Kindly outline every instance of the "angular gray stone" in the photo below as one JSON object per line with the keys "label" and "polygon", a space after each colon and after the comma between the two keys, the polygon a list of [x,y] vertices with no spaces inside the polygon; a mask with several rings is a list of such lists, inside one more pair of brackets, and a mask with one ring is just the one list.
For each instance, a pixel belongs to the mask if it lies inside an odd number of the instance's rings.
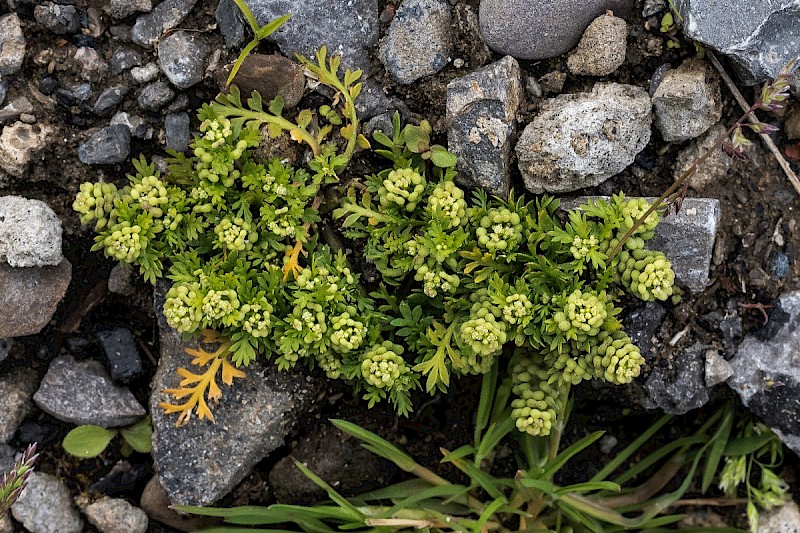
{"label": "angular gray stone", "polygon": [[722,106],[718,74],[712,67],[700,59],[693,58],[684,62],[677,68],[668,71],[652,96],[656,125],[659,129],[664,140],[670,142],[692,139],[704,133],[721,118]]}
{"label": "angular gray stone", "polygon": [[236,48],[242,45],[245,40],[245,26],[246,22],[243,15],[238,7],[233,0],[220,0],[215,11],[215,18],[219,29],[223,36],[227,48]]}
{"label": "angular gray stone", "polygon": [[77,49],[73,57],[78,67],[80,77],[86,81],[95,82],[100,80],[107,74],[109,67],[107,63],[103,60],[98,51],[88,46],[84,46]]}
{"label": "angular gray stone", "polygon": [[372,46],[378,41],[379,36],[378,5],[377,0],[351,0],[335,3],[335,10],[329,0],[297,0],[290,2],[283,0],[246,0],[246,4],[251,8],[260,25],[291,12],[293,17],[267,39],[277,44],[284,55],[292,58],[298,53],[312,60],[316,51],[323,45],[327,45],[328,55],[342,55],[342,68],[361,69],[368,73],[372,70],[369,59]]}
{"label": "angular gray stone", "polygon": [[117,75],[125,71],[142,64],[143,58],[139,52],[130,48],[122,47],[114,49],[110,62],[110,70],[112,75]]}
{"label": "angular gray stone", "polygon": [[796,502],[791,499],[779,507],[768,510],[762,510],[759,516],[757,533],[797,533],[800,529],[800,508]]}
{"label": "angular gray stone", "polygon": [[[686,198],[678,215],[672,213],[661,221],[656,228],[654,238],[646,244],[648,248],[662,251],[670,261],[677,281],[694,292],[701,292],[706,288],[716,235],[721,215],[720,203],[718,199],[702,198]],[[609,197],[583,196],[562,202],[560,208],[565,209],[573,209],[587,202]],[[657,199],[649,196],[648,201],[652,202]]]}
{"label": "angular gray stone", "polygon": [[[734,372],[727,383],[739,396],[745,406],[773,430],[789,448],[800,454],[800,405],[797,400],[800,395],[800,290],[782,295],[777,302],[778,308],[773,310],[770,321],[774,329],[771,337],[764,340],[755,335],[748,335],[740,345],[734,359],[730,362]],[[788,315],[785,320],[775,321],[779,309]]]}
{"label": "angular gray stone", "polygon": [[62,355],[53,360],[37,391],[34,396],[34,400],[40,409],[65,422],[78,425],[91,424],[107,428],[131,425],[147,413],[128,389],[114,385],[100,362],[93,360],[77,361],[70,355]]}
{"label": "angular gray stone", "polygon": [[78,11],[76,7],[71,5],[62,5],[51,2],[45,2],[34,7],[34,17],[39,24],[52,32],[56,34],[63,34],[74,33],[78,31],[80,27],[80,20]]}
{"label": "angular gray stone", "polygon": [[65,294],[71,279],[71,264],[65,259],[57,266],[18,268],[11,267],[4,263],[0,263],[0,285],[3,289],[0,293],[0,338],[26,336],[38,333],[47,325]]}
{"label": "angular gray stone", "polygon": [[523,97],[520,69],[516,60],[509,55],[502,59],[468,75],[454,80],[447,85],[447,98],[446,113],[449,124],[448,133],[448,149],[458,156],[458,183],[471,187],[481,187],[494,196],[507,197],[510,190],[509,163],[511,143],[516,127],[516,114]]}
{"label": "angular gray stone", "polygon": [[647,396],[644,406],[649,409],[658,408],[667,413],[681,415],[704,405],[709,401],[709,391],[705,383],[705,360],[704,356],[705,348],[702,344],[696,343],[675,356],[673,360],[666,362],[662,362],[652,369],[643,386],[645,392]]}
{"label": "angular gray stone", "polygon": [[125,86],[116,86],[105,89],[98,97],[93,107],[95,113],[102,116],[110,113],[119,104],[120,104],[127,94],[129,90],[129,88]]}
{"label": "angular gray stone", "polygon": [[707,350],[705,357],[705,383],[707,387],[713,387],[718,384],[726,381],[733,374],[733,370],[729,362],[716,350]]}
{"label": "angular gray stone", "polygon": [[188,149],[191,138],[190,125],[190,119],[188,113],[170,113],[165,120],[165,139],[166,147],[180,152],[184,152]]}
{"label": "angular gray stone", "polygon": [[544,192],[565,192],[597,185],[625,169],[650,140],[651,104],[647,92],[636,86],[613,83],[597,83],[590,93],[564,94],[544,101],[539,112],[524,130],[515,148],[526,189],[537,194]]}
{"label": "angular gray stone", "polygon": [[113,19],[123,19],[128,17],[137,12],[150,12],[152,9],[152,0],[109,0],[108,4],[105,6],[105,10]]}
{"label": "angular gray stone", "polygon": [[[734,158],[729,156],[722,150],[716,149],[711,153],[688,179],[689,186],[700,193],[707,187],[720,182],[724,179],[728,171],[734,163]],[[673,179],[677,180],[685,172],[704,154],[715,145],[720,136],[724,135],[727,128],[721,121],[713,126],[680,152],[673,167]]]}
{"label": "angular gray stone", "polygon": [[[185,426],[175,427],[177,414],[166,415],[158,403],[183,403],[163,393],[164,389],[177,387],[181,379],[176,372],[179,367],[186,367],[189,360],[184,348],[199,346],[197,341],[184,342],[182,335],[170,329],[161,329],[159,366],[153,379],[150,409],[153,419],[153,455],[160,482],[174,504],[209,505],[222,497],[248,474],[254,465],[281,445],[299,419],[305,416],[316,396],[318,387],[303,371],[279,372],[274,364],[262,362],[264,358],[259,358],[248,366],[245,378],[236,379],[231,387],[220,384],[223,398],[212,408],[215,421],[201,420],[193,416]],[[162,314],[157,302],[156,313]]]}
{"label": "angular gray stone", "polygon": [[31,400],[38,383],[37,373],[33,369],[22,367],[14,367],[6,373],[0,374],[0,397],[2,401],[0,405],[0,443],[8,443],[13,437],[17,429],[33,407]]}
{"label": "angular gray stone", "polygon": [[125,125],[112,125],[107,127],[103,128],[91,135],[87,141],[79,145],[78,152],[79,159],[83,164],[96,165],[120,163],[127,160],[130,155],[130,150],[131,132]]}
{"label": "angular gray stone", "polygon": [[12,516],[18,521],[31,533],[81,533],[83,529],[83,524],[78,511],[74,505],[68,488],[57,478],[51,475],[33,470],[29,478],[28,485],[11,509]]}
{"label": "angular gray stone", "polygon": [[575,50],[568,57],[567,64],[570,72],[577,75],[604,76],[611,74],[624,63],[626,50],[627,24],[624,19],[604,14],[595,19],[587,28]]}
{"label": "angular gray stone", "polygon": [[676,0],[675,4],[684,20],[684,31],[691,39],[696,40],[728,56],[745,82],[761,81],[775,77],[783,66],[791,59],[797,57],[800,50],[800,0],[760,0],[756,2],[745,0],[728,0],[724,2],[712,2],[705,0]]}
{"label": "angular gray stone", "polygon": [[361,93],[355,102],[356,111],[360,120],[365,121],[370,118],[380,115],[390,110],[394,109],[394,105],[386,95],[382,86],[370,78],[363,80]]}
{"label": "angular gray stone", "polygon": [[16,13],[12,13],[0,17],[0,75],[5,76],[17,73],[22,66],[24,59],[26,48],[26,41],[20,24],[20,20]]}
{"label": "angular gray stone", "polygon": [[[19,121],[4,127],[0,136],[0,167],[11,175],[18,176],[24,175],[32,158],[45,147],[54,130],[51,126],[44,124],[27,124]],[[14,103],[10,103],[7,107],[16,105]]]}
{"label": "angular gray stone", "polygon": [[181,31],[176,31],[160,41],[158,45],[158,61],[160,67],[172,84],[181,89],[186,89],[200,82],[203,78],[205,71],[205,61],[210,53],[210,49],[200,34]]}
{"label": "angular gray stone", "polygon": [[400,6],[389,27],[388,32],[380,52],[380,58],[392,78],[400,84],[409,84],[423,77],[434,74],[446,66],[451,52],[451,12],[448,3],[442,0],[405,0]]}
{"label": "angular gray stone", "polygon": [[157,64],[152,62],[140,67],[135,67],[131,69],[131,76],[137,83],[142,84],[148,83],[157,77],[159,73],[159,68]]}
{"label": "angular gray stone", "polygon": [[0,110],[0,122],[4,123],[18,118],[23,114],[27,113],[29,114],[34,112],[33,106],[28,98],[24,96],[20,96],[15,98],[1,109]]}
{"label": "angular gray stone", "polygon": [[159,80],[152,83],[144,87],[141,91],[137,99],[140,108],[146,111],[157,111],[169,103],[175,97],[175,93],[167,83]]}
{"label": "angular gray stone", "polygon": [[84,511],[89,522],[96,527],[102,533],[146,533],[148,526],[148,518],[143,510],[132,505],[123,499],[105,497],[87,506]]}
{"label": "angular gray stone", "polygon": [[592,20],[610,10],[619,16],[625,16],[633,6],[633,0],[538,0],[534,2],[527,0],[481,0],[479,10],[479,20],[481,33],[485,42],[498,53],[510,55],[518,59],[544,59],[558,56],[567,52],[576,46],[584,31]]}
{"label": "angular gray stone", "polygon": [[169,30],[174,28],[182,22],[195,6],[198,0],[164,0],[150,12],[138,17],[132,29],[131,36],[133,42],[146,48],[153,47],[162,35]]}
{"label": "angular gray stone", "polygon": [[0,261],[4,261],[13,267],[54,266],[59,264],[63,258],[62,251],[62,232],[61,221],[49,206],[41,201],[12,195],[0,197]]}
{"label": "angular gray stone", "polygon": [[629,334],[632,341],[635,345],[639,347],[641,353],[647,363],[651,362],[656,358],[658,350],[657,344],[659,331],[663,323],[667,310],[661,302],[655,301],[650,301],[640,306],[628,313],[623,322],[625,331]]}
{"label": "angular gray stone", "polygon": [[[250,54],[243,62],[233,81],[243,95],[250,96],[253,91],[258,91],[265,103],[269,102],[277,96],[283,97],[285,109],[294,108],[304,96],[306,84],[304,69],[300,64],[278,54]],[[356,101],[362,97],[363,93]]]}

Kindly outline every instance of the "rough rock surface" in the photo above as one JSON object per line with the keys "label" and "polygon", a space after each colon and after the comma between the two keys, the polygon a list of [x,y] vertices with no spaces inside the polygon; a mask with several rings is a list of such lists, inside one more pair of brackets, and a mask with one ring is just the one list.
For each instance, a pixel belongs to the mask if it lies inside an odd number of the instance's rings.
{"label": "rough rock surface", "polygon": [[451,50],[451,12],[448,3],[442,0],[405,0],[400,6],[390,25],[385,41],[380,53],[380,58],[392,78],[400,84],[409,84],[423,77],[434,74],[446,66]]}
{"label": "rough rock surface", "polygon": [[37,22],[49,30],[56,34],[67,34],[77,32],[80,27],[80,20],[78,11],[75,6],[67,5],[61,5],[50,2],[46,2],[38,5],[34,8],[34,16]]}
{"label": "rough rock surface", "polygon": [[148,518],[145,512],[122,499],[104,497],[86,507],[85,512],[87,518],[91,524],[98,528],[101,533],[146,533],[148,526]]}
{"label": "rough rock surface", "polygon": [[648,363],[652,362],[657,356],[658,347],[657,349],[658,334],[666,315],[667,309],[662,303],[656,301],[652,301],[641,305],[626,315],[623,322],[625,331],[630,335],[631,339],[640,349],[642,355]]}
{"label": "rough rock surface", "polygon": [[96,165],[112,164],[127,161],[130,155],[130,148],[131,134],[130,129],[123,125],[115,124],[101,129],[90,136],[88,140],[80,145],[78,149],[78,155],[81,162],[85,164]]}
{"label": "rough rock surface", "polygon": [[242,45],[245,40],[245,33],[246,21],[242,13],[233,0],[220,0],[215,11],[215,18],[220,31],[228,48],[236,48]]}
{"label": "rough rock surface", "polygon": [[116,19],[123,19],[137,12],[150,12],[152,9],[152,0],[109,0],[108,4],[105,7],[105,11],[112,17]]}
{"label": "rough rock surface", "polygon": [[670,142],[692,139],[702,134],[719,121],[722,110],[722,103],[718,75],[712,67],[702,60],[693,58],[684,62],[677,68],[668,71],[652,96],[656,125],[660,131],[664,140]]}
{"label": "rough rock surface", "polygon": [[12,75],[19,71],[23,63],[26,49],[26,41],[21,26],[19,17],[14,13],[0,17],[0,75],[5,76]]}
{"label": "rough rock surface", "polygon": [[[0,167],[11,175],[22,176],[25,172],[33,156],[44,148],[49,138],[53,133],[53,128],[45,124],[26,124],[22,122],[17,122],[4,127],[0,136]],[[16,117],[26,111],[17,108]],[[15,102],[6,107],[15,106]]]}
{"label": "rough rock surface", "polygon": [[78,425],[91,424],[109,428],[130,425],[146,414],[144,409],[128,389],[114,385],[100,362],[91,360],[77,362],[71,355],[63,355],[53,360],[36,393],[34,399],[39,408],[62,421]]}
{"label": "rough rock surface", "polygon": [[205,71],[205,61],[211,51],[202,37],[193,32],[176,31],[160,41],[158,45],[158,61],[161,69],[173,85],[181,89],[186,89],[200,82],[203,78]]}
{"label": "rough rock surface", "polygon": [[52,317],[59,303],[64,296],[71,279],[72,266],[65,258],[58,266],[19,268],[11,267],[4,263],[0,263],[0,287],[4,287],[0,294],[0,338],[32,335],[40,332]]}
{"label": "rough rock surface", "polygon": [[567,65],[571,73],[578,75],[603,76],[611,74],[624,63],[626,51],[627,25],[624,19],[609,15],[601,15],[588,26],[575,50],[571,53],[567,60]]}
{"label": "rough rock surface", "polygon": [[49,206],[40,200],[28,199],[17,196],[11,195],[0,197],[0,261],[4,261],[13,267],[56,266],[62,261],[62,232],[61,221]]}
{"label": "rough rock surface", "polygon": [[733,374],[733,370],[729,362],[716,350],[708,350],[705,355],[705,383],[707,387],[713,387],[718,384],[726,381]]}
{"label": "rough rock surface", "polygon": [[618,15],[623,16],[628,13],[635,3],[631,0],[540,0],[533,2],[526,0],[481,0],[479,11],[480,30],[484,40],[494,50],[502,54],[507,54],[519,59],[544,59],[558,56],[565,53],[575,47],[585,30],[592,20],[610,10]]}
{"label": "rough rock surface", "polygon": [[83,525],[78,511],[74,505],[68,489],[59,479],[48,474],[34,471],[31,475],[27,486],[16,503],[11,508],[12,516],[18,521],[31,533],[79,533],[83,531]]}
{"label": "rough rock surface", "polygon": [[[702,163],[688,180],[691,188],[699,192],[716,183],[722,183],[735,160],[720,149],[713,151],[709,157]],[[721,122],[711,127],[702,135],[679,153],[674,168],[673,176],[676,180],[686,171],[707,151],[715,144],[719,137],[725,133],[726,129],[725,125]]]}
{"label": "rough rock surface", "polygon": [[378,7],[377,0],[349,0],[345,2],[338,2],[333,10],[330,0],[299,0],[288,3],[284,0],[246,0],[246,4],[250,7],[259,23],[262,25],[291,11],[293,17],[267,39],[277,44],[284,56],[293,57],[298,53],[312,59],[316,50],[327,44],[328,55],[341,55],[343,68],[370,70],[369,54],[379,37]]}
{"label": "rough rock surface", "polygon": [[761,511],[758,522],[758,526],[757,533],[797,533],[800,529],[800,508],[795,501],[791,500],[779,507],[769,510]]}
{"label": "rough rock surface", "polygon": [[126,384],[141,376],[143,369],[141,357],[134,337],[128,328],[121,327],[114,327],[97,332],[97,337],[106,358],[111,378],[117,383]]}
{"label": "rough rock surface", "polygon": [[450,124],[448,131],[448,149],[458,156],[459,183],[472,187],[481,187],[491,194],[506,197],[510,191],[509,162],[512,138],[516,127],[516,114],[523,97],[520,69],[517,61],[510,56],[506,57],[477,71],[452,81],[447,85],[447,119]]}
{"label": "rough rock surface", "polygon": [[696,343],[679,354],[672,360],[668,362],[663,361],[652,369],[643,386],[647,398],[643,405],[647,408],[658,408],[667,413],[681,415],[706,404],[709,399],[708,389],[705,382],[705,348],[702,344]]}
{"label": "rough rock surface", "polygon": [[31,369],[23,367],[13,367],[6,373],[0,374],[0,397],[2,401],[0,405],[0,443],[4,444],[10,441],[19,426],[30,411],[32,407],[31,399],[37,387],[38,379],[36,372]]}
{"label": "rough rock surface", "polygon": [[[284,108],[289,109],[295,107],[304,95],[306,83],[303,68],[300,64],[280,55],[250,54],[242,63],[233,82],[240,90],[243,95],[249,97],[253,91],[258,91],[262,98],[262,102],[268,103],[277,96],[284,97]],[[228,73],[226,69],[226,78]]]}
{"label": "rough rock surface", "polygon": [[10,353],[13,346],[13,338],[0,338],[0,362],[4,361]]}
{"label": "rough rock surface", "polygon": [[800,0],[762,0],[755,2],[744,0],[733,0],[722,2],[710,2],[706,0],[676,0],[675,4],[684,20],[684,31],[689,37],[723,53],[730,58],[745,81],[760,81],[775,77],[782,67],[791,59],[797,57],[800,46]]}
{"label": "rough rock surface", "polygon": [[728,381],[729,386],[737,392],[745,406],[772,428],[785,444],[796,453],[800,453],[800,406],[796,400],[800,395],[800,290],[782,295],[778,302],[778,308],[772,310],[771,317],[777,317],[777,310],[787,315],[784,321],[769,319],[774,327],[766,332],[767,338],[759,338],[756,334],[748,335],[740,345],[736,355],[731,363],[734,372]]}
{"label": "rough rock surface", "polygon": [[194,7],[198,0],[165,0],[160,3],[149,13],[139,16],[131,32],[131,37],[134,43],[147,48],[152,47],[164,33],[180,24]]}
{"label": "rough rock surface", "polygon": [[181,335],[170,329],[160,329],[161,351],[158,368],[153,380],[150,409],[153,419],[153,455],[159,480],[174,504],[209,505],[222,497],[248,474],[254,465],[280,446],[299,418],[307,412],[316,395],[316,384],[301,371],[279,372],[276,366],[255,361],[246,369],[246,378],[236,379],[232,387],[222,385],[222,400],[212,407],[215,423],[193,417],[185,426],[175,427],[176,414],[168,415],[157,405],[161,402],[179,403],[161,390],[176,387],[181,379],[176,370],[187,365],[186,347],[197,347],[197,341],[185,343]]}
{"label": "rough rock surface", "polygon": [[597,83],[590,93],[564,94],[543,102],[540,111],[526,127],[515,148],[526,188],[533,193],[552,192],[564,192],[597,185],[626,168],[650,140],[651,104],[647,93],[639,87],[614,83]]}
{"label": "rough rock surface", "polygon": [[165,119],[165,144],[166,148],[175,150],[179,152],[184,152],[188,150],[191,139],[190,118],[187,113],[169,113]]}

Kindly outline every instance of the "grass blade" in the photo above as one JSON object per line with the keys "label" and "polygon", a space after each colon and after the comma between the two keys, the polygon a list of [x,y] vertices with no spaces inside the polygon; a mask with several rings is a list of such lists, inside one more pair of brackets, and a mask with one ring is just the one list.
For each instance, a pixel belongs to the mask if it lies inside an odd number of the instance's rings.
{"label": "grass blade", "polygon": [[701,493],[705,494],[710,487],[716,475],[718,467],[722,458],[724,450],[728,442],[733,424],[733,409],[729,403],[725,410],[726,412],[719,427],[712,437],[712,442],[708,457],[703,472],[701,488]]}
{"label": "grass blade", "polygon": [[597,431],[579,440],[560,453],[552,460],[546,464],[540,477],[545,479],[549,479],[573,457],[585,449],[600,438],[605,433],[602,431]]}
{"label": "grass blade", "polygon": [[607,477],[623,464],[643,445],[650,440],[655,433],[656,433],[673,418],[672,415],[665,415],[660,418],[635,440],[623,450],[614,457],[606,466],[590,479],[590,481],[598,481],[603,480]]}

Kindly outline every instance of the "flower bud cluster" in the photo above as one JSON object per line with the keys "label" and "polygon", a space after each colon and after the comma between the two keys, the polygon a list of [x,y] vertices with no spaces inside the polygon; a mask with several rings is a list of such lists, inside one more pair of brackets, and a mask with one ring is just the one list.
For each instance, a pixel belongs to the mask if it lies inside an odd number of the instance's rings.
{"label": "flower bud cluster", "polygon": [[385,207],[393,204],[404,208],[409,212],[413,211],[420,200],[425,190],[427,183],[424,176],[412,168],[392,169],[383,181],[378,193],[381,205]]}
{"label": "flower bud cluster", "polygon": [[121,262],[128,263],[133,263],[139,256],[142,250],[146,245],[146,240],[142,235],[142,228],[137,225],[132,225],[127,221],[122,221],[111,227],[109,232],[102,241],[106,255],[114,258]]}
{"label": "flower bud cluster", "polygon": [[93,220],[97,220],[95,230],[98,231],[104,228],[108,222],[108,217],[114,207],[114,202],[118,194],[117,188],[114,184],[98,182],[94,183],[87,182],[80,184],[80,189],[72,206],[74,210],[80,214],[80,220],[82,224],[87,224]]}
{"label": "flower bud cluster", "polygon": [[362,376],[368,384],[381,389],[392,389],[401,377],[410,373],[410,369],[406,364],[402,356],[403,350],[402,346],[393,343],[389,341],[385,341],[363,354],[362,358],[361,369]]}
{"label": "flower bud cluster", "polygon": [[513,386],[512,391],[516,398],[511,402],[512,416],[518,429],[532,436],[548,436],[556,422],[557,412],[561,411],[563,400],[557,387],[549,383],[549,376],[547,371],[542,368],[541,361],[527,359],[516,364],[512,369]]}
{"label": "flower bud cluster", "polygon": [[623,331],[617,331],[611,332],[605,331],[600,333],[586,358],[594,368],[595,377],[616,384],[624,384],[629,383],[639,375],[641,365],[645,362],[639,349]]}
{"label": "flower bud cluster", "polygon": [[332,332],[331,337],[331,344],[334,350],[340,353],[347,353],[359,349],[364,340],[366,331],[365,325],[351,316],[351,310],[354,315],[356,309],[352,309],[332,318],[331,323]]}
{"label": "flower bud cluster", "polygon": [[181,333],[191,333],[197,330],[200,326],[203,319],[203,314],[201,307],[203,299],[198,286],[195,284],[175,284],[169,290],[166,295],[163,312],[168,324]]}
{"label": "flower bud cluster", "polygon": [[464,192],[451,181],[445,181],[435,186],[429,197],[426,209],[431,217],[441,220],[444,224],[446,229],[456,228],[466,222],[466,212],[467,206],[464,196]]}
{"label": "flower bud cluster", "polygon": [[519,214],[510,210],[506,207],[490,209],[488,213],[482,217],[476,230],[476,235],[479,245],[491,253],[507,253],[515,250],[519,243],[523,241],[521,220]]}
{"label": "flower bud cluster", "polygon": [[161,207],[165,205],[169,202],[168,191],[165,185],[159,178],[154,175],[142,177],[141,181],[132,185],[128,193],[132,199],[138,202],[144,210],[150,213],[153,217],[158,218],[163,215],[163,211]]}
{"label": "flower bud cluster", "polygon": [[[220,223],[215,226],[214,231],[217,237],[217,242],[221,248],[234,251],[242,251],[248,248],[251,240],[252,225],[240,217],[230,218],[226,217]],[[254,233],[252,237],[257,237]]]}
{"label": "flower bud cluster", "polygon": [[670,262],[662,252],[641,249],[630,251],[622,251],[619,255],[619,261],[617,267],[620,277],[621,283],[625,286],[636,296],[645,301],[660,300],[665,301],[673,295],[675,275]]}

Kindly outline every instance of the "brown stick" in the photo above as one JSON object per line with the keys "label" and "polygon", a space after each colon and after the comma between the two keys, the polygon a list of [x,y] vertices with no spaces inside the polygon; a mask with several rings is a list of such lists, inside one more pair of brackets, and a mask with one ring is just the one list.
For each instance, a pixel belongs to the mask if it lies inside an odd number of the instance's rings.
{"label": "brown stick", "polygon": [[[792,169],[775,144],[767,133],[759,134],[766,145],[777,161],[799,195],[800,193],[800,180]],[[733,81],[711,50],[706,50],[711,62],[718,71],[741,108],[746,111],[750,111],[750,106],[740,92]],[[760,122],[751,110],[746,117],[752,123]]]}

